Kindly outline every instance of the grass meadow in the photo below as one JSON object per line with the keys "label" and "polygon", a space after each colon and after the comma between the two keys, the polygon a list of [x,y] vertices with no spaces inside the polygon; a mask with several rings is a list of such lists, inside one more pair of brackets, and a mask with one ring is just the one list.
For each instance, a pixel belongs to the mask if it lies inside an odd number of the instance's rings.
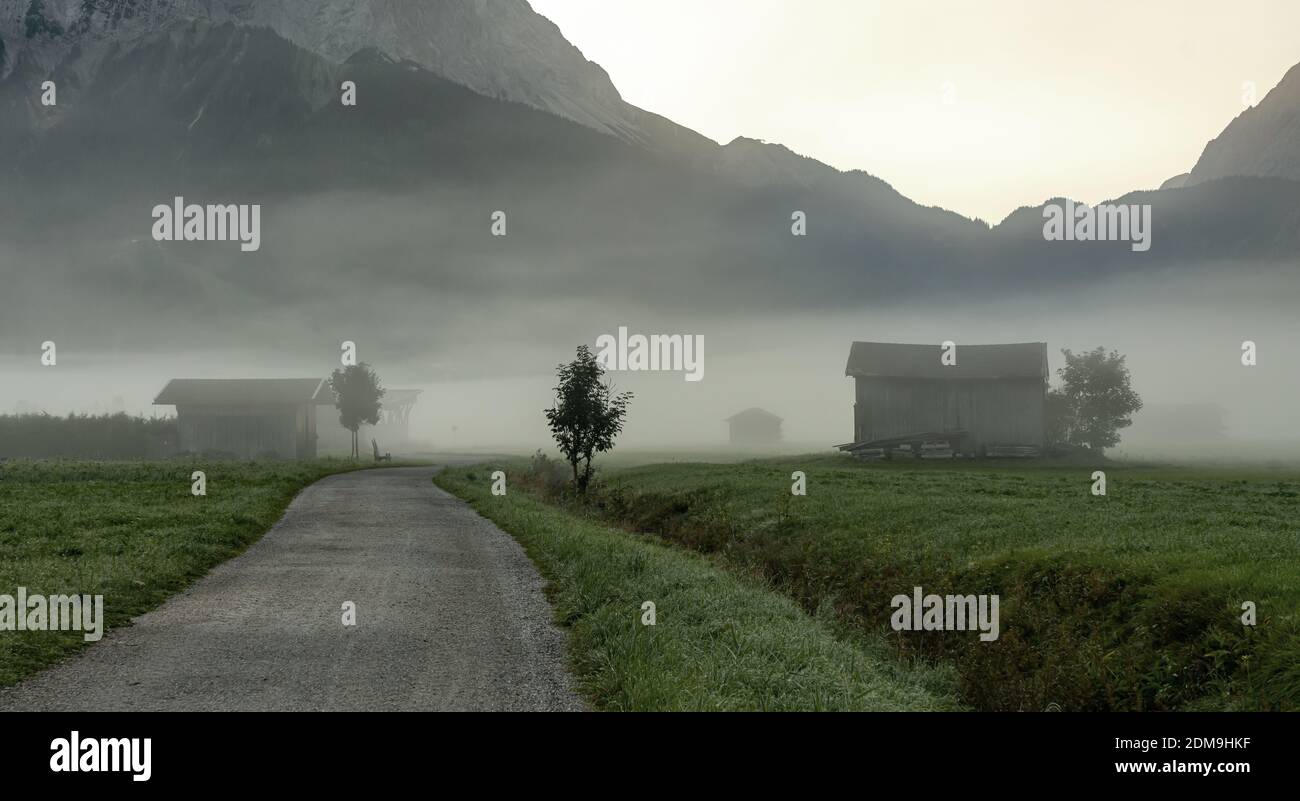
{"label": "grass meadow", "polygon": [[[270,528],[299,490],[323,476],[354,468],[351,462],[121,462],[52,460],[0,462],[0,593],[14,595],[20,585],[33,595],[75,594],[104,595],[104,633],[152,609],[221,562],[240,553]],[[0,686],[11,685],[86,645],[81,631],[56,632],[0,631]],[[196,469],[206,472],[207,496],[191,495],[191,473]]]}
{"label": "grass meadow", "polygon": [[[900,663],[880,639],[844,635],[834,620],[817,620],[788,598],[725,571],[703,556],[593,520],[582,520],[526,492],[491,493],[490,468],[448,468],[434,482],[471,503],[520,542],[548,582],[548,594],[561,624],[569,630],[571,665],[587,698],[599,709],[615,711],[699,711],[910,710],[959,709],[952,671]],[[645,602],[655,603],[655,625],[644,625]]]}
{"label": "grass meadow", "polygon": [[[1027,463],[862,463],[839,457],[812,456],[729,464],[659,464],[606,470],[587,501],[575,501],[550,477],[522,462],[503,465],[512,484],[586,524],[610,526],[697,554],[750,585],[776,591],[844,635],[885,642],[900,666],[924,663],[955,671],[957,697],[970,708],[1000,710],[1298,709],[1300,701],[1300,471],[1106,466],[1107,495],[1093,496],[1092,466]],[[998,594],[1002,632],[995,642],[981,642],[975,632],[894,632],[889,626],[892,596],[910,593],[915,585],[937,594]],[[807,474],[807,496],[791,495],[793,471]],[[1244,602],[1255,604],[1257,624],[1242,624]],[[465,479],[446,478],[454,489]]]}
{"label": "grass meadow", "polygon": [[[1039,463],[861,463],[840,457],[808,456],[731,463],[629,464],[603,469],[588,499],[575,499],[563,489],[563,467],[520,459],[446,470],[435,479],[517,537],[547,579],[559,619],[569,628],[573,669],[596,708],[608,709],[882,709],[1097,710],[1300,709],[1300,470],[1282,469],[1141,467],[1106,464],[1107,493],[1093,496],[1092,466]],[[354,468],[352,462],[116,462],[0,461],[0,593],[104,595],[106,631],[126,624],[260,538],[302,487],[328,474]],[[897,632],[890,629],[891,598],[917,586],[936,594],[997,594],[1001,598],[999,639],[981,643],[976,632]],[[0,686],[10,685],[85,646],[81,632],[0,632]],[[507,470],[509,495],[491,495],[491,471]],[[207,472],[207,496],[192,496],[190,474],[195,468]],[[807,495],[791,495],[794,471],[806,473]],[[641,625],[643,602],[656,603],[656,626]],[[1255,626],[1241,622],[1246,602],[1255,607]]]}

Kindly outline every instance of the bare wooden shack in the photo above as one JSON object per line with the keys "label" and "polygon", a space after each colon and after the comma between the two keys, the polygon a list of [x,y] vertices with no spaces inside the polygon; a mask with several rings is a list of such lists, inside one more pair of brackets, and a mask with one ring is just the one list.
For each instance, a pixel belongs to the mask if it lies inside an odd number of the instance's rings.
{"label": "bare wooden shack", "polygon": [[154,400],[155,405],[172,405],[176,407],[179,450],[183,452],[229,454],[242,459],[268,458],[311,459],[317,456],[317,406],[332,403],[329,387],[322,378],[304,379],[173,379]]}
{"label": "bare wooden shack", "polygon": [[734,445],[766,445],[778,443],[782,440],[781,426],[782,418],[765,410],[756,407],[752,407],[725,419],[729,427],[729,442]]}
{"label": "bare wooden shack", "polygon": [[840,448],[857,452],[908,445],[914,452],[923,443],[947,441],[953,451],[970,455],[1031,454],[1044,445],[1044,405],[1048,372],[1046,343],[983,345],[958,345],[955,349],[956,365],[946,365],[940,360],[944,350],[937,345],[853,342],[844,374],[855,378],[854,441]]}

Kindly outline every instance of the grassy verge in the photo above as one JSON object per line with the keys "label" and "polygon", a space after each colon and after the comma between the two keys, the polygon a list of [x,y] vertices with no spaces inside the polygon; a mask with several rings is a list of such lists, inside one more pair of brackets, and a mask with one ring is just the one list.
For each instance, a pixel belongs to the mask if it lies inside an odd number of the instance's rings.
{"label": "grassy verge", "polygon": [[[1300,475],[1283,472],[1107,467],[1107,494],[1092,496],[1092,470],[1088,467],[864,464],[831,458],[785,460],[739,466],[681,465],[632,469],[617,475],[597,502],[601,514],[698,550],[718,553],[738,570],[764,576],[809,608],[831,603],[844,621],[872,630],[888,623],[890,597],[918,585],[937,592],[1001,594],[1002,635],[994,644],[938,633],[894,635],[899,653],[952,661],[958,667],[964,700],[984,709],[1147,709],[1220,708],[1293,709],[1300,705],[1296,617],[1300,606],[1300,521],[1295,514]],[[810,482],[807,497],[790,496],[790,475],[802,469]],[[1256,603],[1259,625],[1242,626],[1242,602]]]}
{"label": "grassy verge", "polygon": [[[450,468],[434,479],[440,486],[472,503],[476,509],[516,537],[550,583],[549,592],[560,622],[569,629],[573,667],[584,689],[597,708],[612,710],[919,710],[956,708],[950,674],[934,669],[901,667],[884,646],[859,637],[848,641],[834,637],[830,625],[805,613],[791,600],[719,569],[705,558],[572,515],[513,489],[506,497],[490,495],[490,468]],[[642,604],[655,603],[656,625],[642,625]]]}
{"label": "grassy verge", "polygon": [[[354,468],[353,463],[341,461],[307,462],[215,462],[203,464],[162,462],[18,461],[0,462],[0,594],[15,595],[19,586],[31,593],[104,595],[104,628],[109,631],[152,609],[221,562],[240,553],[270,528],[300,489],[326,475]],[[81,632],[0,631],[0,686],[11,685],[86,645]],[[191,495],[191,471],[206,471],[207,496]]]}
{"label": "grassy verge", "polygon": [[[525,487],[581,515],[696,551],[737,573],[776,587],[806,610],[832,610],[834,620],[869,636],[889,626],[892,597],[920,585],[926,592],[1000,595],[1001,636],[992,643],[951,632],[891,632],[888,638],[899,656],[955,666],[962,700],[975,708],[999,710],[1300,709],[1300,519],[1296,514],[1300,475],[1293,472],[1107,467],[1107,495],[1092,496],[1091,466],[956,464],[865,464],[832,457],[809,457],[738,464],[669,464],[610,471],[586,504],[578,505],[543,489],[544,479],[515,464],[510,487]],[[807,496],[791,496],[793,471],[807,473]],[[1257,626],[1242,625],[1243,602],[1256,604]]]}

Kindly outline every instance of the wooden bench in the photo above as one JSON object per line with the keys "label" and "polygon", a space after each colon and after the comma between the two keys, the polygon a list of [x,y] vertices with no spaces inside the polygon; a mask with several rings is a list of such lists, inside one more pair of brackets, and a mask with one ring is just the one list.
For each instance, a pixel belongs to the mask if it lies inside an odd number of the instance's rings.
{"label": "wooden bench", "polygon": [[383,461],[391,462],[392,458],[391,453],[380,454],[376,439],[372,439],[372,447],[375,462],[385,462]]}

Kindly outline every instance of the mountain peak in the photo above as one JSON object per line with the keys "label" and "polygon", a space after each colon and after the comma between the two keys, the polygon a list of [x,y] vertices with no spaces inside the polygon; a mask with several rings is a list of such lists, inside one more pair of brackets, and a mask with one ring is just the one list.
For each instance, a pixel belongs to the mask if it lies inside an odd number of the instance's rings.
{"label": "mountain peak", "polygon": [[1288,70],[1279,83],[1256,105],[1243,111],[1213,140],[1209,142],[1186,182],[1188,186],[1207,181],[1232,176],[1274,177],[1300,181],[1300,63]]}
{"label": "mountain peak", "polygon": [[[58,63],[72,45],[109,34],[121,40],[182,18],[267,27],[302,48],[341,65],[364,48],[373,47],[395,59],[409,61],[487,96],[524,103],[624,139],[639,139],[638,122],[643,112],[625,103],[604,69],[585,58],[553,22],[537,13],[523,0],[322,0],[19,0],[0,0],[0,38],[13,50],[20,49],[45,72]],[[14,68],[0,60],[0,78]],[[9,52],[7,61],[16,62],[23,52]]]}

